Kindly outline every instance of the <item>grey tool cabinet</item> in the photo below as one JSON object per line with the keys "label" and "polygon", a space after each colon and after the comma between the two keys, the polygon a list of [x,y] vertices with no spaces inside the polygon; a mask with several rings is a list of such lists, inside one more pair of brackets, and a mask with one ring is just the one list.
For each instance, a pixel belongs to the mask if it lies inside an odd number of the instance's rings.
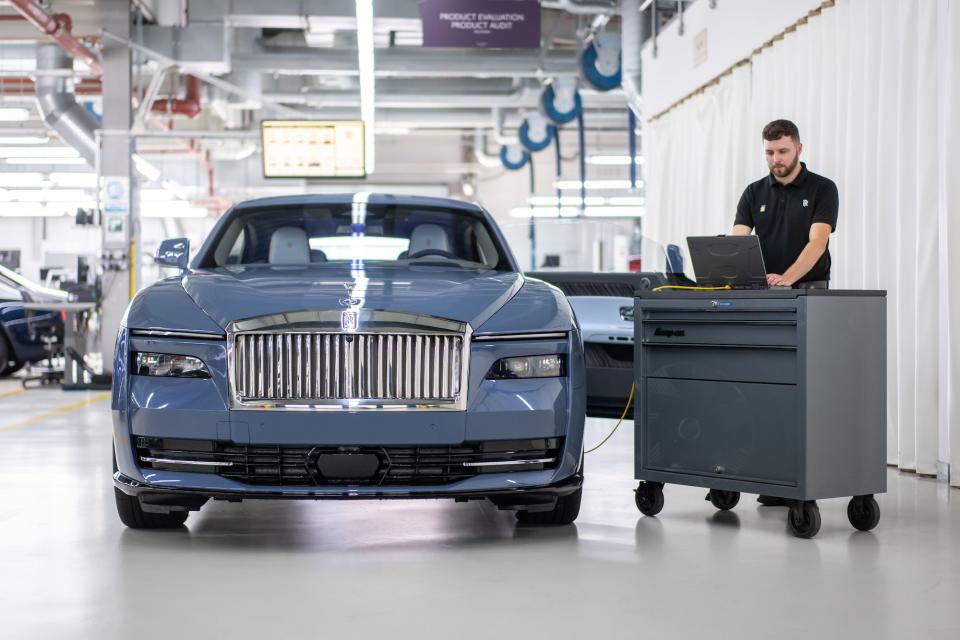
{"label": "grey tool cabinet", "polygon": [[880,291],[809,290],[775,289],[751,291],[670,291],[638,293],[635,302],[635,372],[636,376],[635,445],[636,504],[642,513],[655,516],[663,507],[665,483],[709,488],[707,497],[717,509],[733,509],[743,492],[785,498],[789,507],[788,526],[797,537],[812,537],[819,531],[821,519],[816,500],[851,496],[847,512],[851,524],[862,531],[874,528],[880,519],[879,507],[873,496],[886,491],[886,292]]}

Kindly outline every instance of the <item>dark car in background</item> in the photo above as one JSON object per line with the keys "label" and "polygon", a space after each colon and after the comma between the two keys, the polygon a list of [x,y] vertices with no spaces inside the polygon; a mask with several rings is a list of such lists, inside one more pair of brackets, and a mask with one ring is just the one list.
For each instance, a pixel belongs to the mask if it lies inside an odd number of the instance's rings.
{"label": "dark car in background", "polygon": [[0,266],[0,377],[7,376],[17,371],[26,364],[43,360],[49,355],[57,355],[62,351],[64,323],[60,310],[28,310],[24,308],[24,303],[49,303],[54,304],[67,301],[68,292],[47,288],[30,281],[10,269]]}

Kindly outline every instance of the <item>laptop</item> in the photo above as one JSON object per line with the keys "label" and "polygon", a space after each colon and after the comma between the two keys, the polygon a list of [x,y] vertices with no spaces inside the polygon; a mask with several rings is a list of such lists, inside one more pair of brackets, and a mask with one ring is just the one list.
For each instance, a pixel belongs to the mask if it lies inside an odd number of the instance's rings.
{"label": "laptop", "polygon": [[688,237],[687,242],[698,286],[707,287],[722,287],[727,285],[734,289],[768,289],[765,267],[758,236],[754,235],[746,236],[722,236]]}

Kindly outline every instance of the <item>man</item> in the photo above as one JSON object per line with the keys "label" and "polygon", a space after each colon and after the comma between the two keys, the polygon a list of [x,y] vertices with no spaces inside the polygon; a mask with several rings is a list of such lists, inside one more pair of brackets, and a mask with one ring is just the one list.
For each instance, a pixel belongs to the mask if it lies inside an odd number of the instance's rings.
{"label": "man", "polygon": [[[810,288],[829,288],[831,259],[828,247],[830,234],[836,229],[839,201],[837,188],[833,181],[808,170],[800,160],[802,149],[798,128],[789,120],[775,120],[765,126],[762,135],[769,175],[747,186],[739,201],[732,235],[748,235],[755,230],[760,242],[769,285]],[[783,506],[787,504],[784,499],[770,496],[760,496],[757,501],[764,506]]]}
{"label": "man", "polygon": [[803,147],[796,124],[787,120],[775,120],[765,126],[762,135],[769,175],[747,186],[739,200],[732,235],[748,235],[754,231],[759,236],[769,286],[792,286],[808,288],[828,288],[831,260],[828,247],[830,234],[836,229],[839,201],[837,188],[833,181],[808,170],[800,160]]}

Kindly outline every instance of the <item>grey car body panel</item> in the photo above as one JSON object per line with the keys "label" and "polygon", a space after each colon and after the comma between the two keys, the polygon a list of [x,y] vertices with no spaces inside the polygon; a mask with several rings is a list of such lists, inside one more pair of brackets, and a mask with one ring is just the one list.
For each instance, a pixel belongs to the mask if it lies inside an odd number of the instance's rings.
{"label": "grey car body panel", "polygon": [[[229,220],[230,212],[220,220],[183,277],[167,278],[142,291],[132,302],[118,339],[113,395],[113,419],[118,468],[122,475],[147,486],[268,495],[364,493],[403,496],[545,487],[577,474],[583,442],[585,391],[582,344],[571,308],[560,291],[538,280],[525,280],[519,272],[426,265],[367,265],[364,273],[369,279],[365,308],[418,313],[470,323],[474,335],[562,332],[564,337],[478,342],[471,344],[466,411],[324,411],[230,410],[226,340],[136,335],[146,329],[223,335],[227,324],[235,320],[304,309],[338,309],[351,276],[349,267],[331,262],[301,267],[258,266],[199,269],[204,253],[213,250],[212,240]],[[370,487],[278,487],[246,485],[214,474],[142,470],[133,459],[133,435],[279,445],[440,445],[474,441],[564,437],[562,459],[554,470],[486,474],[449,485]],[[135,351],[184,354],[201,358],[212,373],[209,379],[154,378],[129,372],[130,354]],[[507,356],[565,354],[567,375],[557,378],[519,380],[487,380],[486,375],[496,361]],[[512,265],[516,265],[490,215],[474,205],[430,198],[389,198],[389,203],[455,207],[484,215]],[[313,196],[252,201],[235,206],[233,212],[274,205],[350,202],[344,196]],[[369,202],[376,204],[387,197],[373,196]]]}

